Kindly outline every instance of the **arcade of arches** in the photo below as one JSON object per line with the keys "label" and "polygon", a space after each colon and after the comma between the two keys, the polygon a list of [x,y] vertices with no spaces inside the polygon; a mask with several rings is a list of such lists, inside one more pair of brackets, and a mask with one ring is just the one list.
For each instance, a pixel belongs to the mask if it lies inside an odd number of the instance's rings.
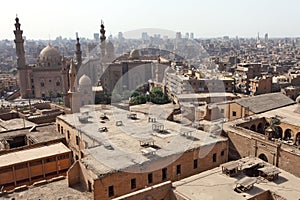
{"label": "arcade of arches", "polygon": [[265,136],[268,131],[271,134],[270,138],[281,141],[283,141],[286,143],[296,145],[300,145],[300,127],[295,126],[287,124],[282,122],[276,125],[270,126],[270,123],[272,119],[262,118],[257,118],[259,119],[254,119],[244,123],[237,125],[239,126],[261,134]]}

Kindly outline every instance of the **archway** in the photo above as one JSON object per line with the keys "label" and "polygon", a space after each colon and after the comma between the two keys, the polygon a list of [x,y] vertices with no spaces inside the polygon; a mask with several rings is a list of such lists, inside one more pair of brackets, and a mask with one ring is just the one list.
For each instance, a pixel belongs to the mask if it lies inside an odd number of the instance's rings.
{"label": "archway", "polygon": [[293,133],[291,129],[286,129],[284,133],[284,138],[283,139],[287,141],[290,140],[294,139],[293,138]]}
{"label": "archway", "polygon": [[273,130],[274,130],[275,133],[274,133],[273,137],[277,139],[281,138],[280,139],[282,138],[283,131],[281,127],[279,126],[274,126]]}
{"label": "archway", "polygon": [[261,154],[257,157],[266,162],[268,162],[268,160],[265,154],[261,153],[263,154]]}
{"label": "archway", "polygon": [[255,131],[256,131],[256,127],[254,123],[252,126],[251,124],[250,130]]}
{"label": "archway", "polygon": [[295,145],[300,145],[300,133],[299,131],[296,135]]}
{"label": "archway", "polygon": [[257,132],[262,133],[260,134],[264,134],[264,129],[262,123],[259,123],[257,127]]}

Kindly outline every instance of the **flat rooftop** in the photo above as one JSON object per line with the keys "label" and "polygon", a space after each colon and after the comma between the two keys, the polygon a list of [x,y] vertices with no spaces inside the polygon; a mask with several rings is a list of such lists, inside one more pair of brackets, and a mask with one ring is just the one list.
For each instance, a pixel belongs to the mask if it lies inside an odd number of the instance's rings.
{"label": "flat rooftop", "polygon": [[38,143],[51,141],[54,140],[63,139],[64,137],[65,136],[61,134],[56,131],[56,128],[54,123],[49,123],[51,124],[35,125],[35,130],[31,130],[32,127],[28,127],[16,130],[7,131],[2,133],[0,133],[0,139],[7,139],[22,135],[26,136],[31,139],[34,143]]}
{"label": "flat rooftop", "polygon": [[6,121],[4,120],[0,120],[0,131],[14,130],[27,127],[31,127],[35,125],[36,125],[36,124],[25,119],[19,118],[13,118],[15,119],[6,120]]}
{"label": "flat rooftop", "polygon": [[265,112],[259,115],[260,116],[264,117],[269,118],[276,116],[279,116],[281,122],[292,125],[299,126],[300,126],[300,106],[299,104],[295,104],[293,105],[287,106],[269,111],[267,112]]}
{"label": "flat rooftop", "polygon": [[235,177],[230,177],[222,173],[221,167],[218,167],[211,170],[206,171],[201,173],[173,183],[174,193],[182,196],[186,199],[193,200],[206,199],[215,200],[224,199],[239,200],[248,199],[253,197],[265,191],[269,190],[276,193],[276,194],[289,200],[299,200],[300,194],[299,186],[300,182],[300,179],[293,175],[285,171],[279,169],[280,173],[278,179],[274,181],[269,181],[262,178],[258,178],[257,182],[252,189],[245,192],[239,193],[235,192],[234,189],[238,181],[246,176],[242,174]]}
{"label": "flat rooftop", "polygon": [[[102,109],[101,106],[96,105],[94,109],[89,112],[88,122],[82,123],[78,118],[83,115],[79,113],[58,116],[58,118],[79,129],[83,138],[86,136],[93,139],[99,145],[91,145],[84,151],[89,155],[81,160],[90,166],[98,174],[105,174],[113,170],[118,170],[145,163],[156,159],[165,158],[172,155],[181,155],[183,152],[203,146],[209,146],[219,142],[224,142],[228,139],[189,127],[184,126],[181,124],[166,120],[169,114],[170,109],[163,106],[154,105],[148,107],[148,112],[146,112],[145,105],[142,105],[141,112],[134,113],[111,106],[106,106],[106,109]],[[127,118],[131,114],[136,114],[137,119]],[[142,145],[148,142],[152,144],[147,146]],[[117,122],[122,122],[121,126],[116,125]],[[103,116],[106,116],[107,120],[102,120]],[[100,131],[106,127],[107,131]],[[161,131],[153,130],[160,129]]]}
{"label": "flat rooftop", "polygon": [[234,97],[238,98],[235,94],[227,92],[223,92],[225,93],[198,93],[186,94],[182,94],[176,95],[178,99],[189,99],[194,98],[192,99],[203,98],[208,98],[225,97]]}
{"label": "flat rooftop", "polygon": [[58,144],[54,144],[47,146],[25,150],[20,151],[6,154],[0,156],[0,168],[8,166],[33,160],[40,159],[46,157],[54,156],[54,155],[66,153],[71,152],[71,150],[67,148],[64,144],[60,143],[56,143]]}

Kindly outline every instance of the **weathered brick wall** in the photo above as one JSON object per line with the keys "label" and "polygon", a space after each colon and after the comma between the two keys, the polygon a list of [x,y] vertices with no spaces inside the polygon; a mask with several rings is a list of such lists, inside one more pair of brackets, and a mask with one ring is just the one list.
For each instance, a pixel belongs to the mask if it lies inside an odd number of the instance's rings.
{"label": "weathered brick wall", "polygon": [[[114,197],[116,197],[148,187],[163,182],[162,177],[162,169],[165,165],[167,169],[167,176],[166,180],[176,181],[218,166],[222,163],[227,162],[228,150],[228,145],[227,140],[223,142],[219,142],[212,146],[201,147],[200,150],[196,149],[192,151],[186,152],[179,157],[171,157],[158,160],[154,162],[152,160],[151,164],[147,165],[149,171],[140,173],[128,172],[114,172],[103,177],[94,182],[94,195],[95,199],[101,199],[99,200],[109,199],[108,194],[108,187],[113,184],[114,188]],[[132,178],[136,178],[136,189],[131,189],[130,183]],[[148,185],[148,173],[153,173],[153,183]],[[181,165],[181,173],[177,175],[176,171],[177,165]],[[198,159],[198,167],[194,170],[194,159]],[[216,154],[216,162],[213,162],[213,154]],[[222,151],[224,151],[224,155],[220,155]]]}
{"label": "weathered brick wall", "polygon": [[279,163],[278,167],[282,169],[293,174],[298,177],[300,177],[300,156],[292,152],[284,151],[280,151]]}

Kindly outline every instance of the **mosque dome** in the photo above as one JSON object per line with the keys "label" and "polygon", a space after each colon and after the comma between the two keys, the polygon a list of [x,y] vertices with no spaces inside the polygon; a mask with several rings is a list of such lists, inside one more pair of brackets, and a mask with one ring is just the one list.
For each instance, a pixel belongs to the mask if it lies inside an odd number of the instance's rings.
{"label": "mosque dome", "polygon": [[135,49],[133,49],[130,53],[129,58],[132,59],[139,59],[140,58],[140,54],[139,50]]}
{"label": "mosque dome", "polygon": [[57,49],[51,46],[52,45],[47,45],[46,47],[42,49],[38,58],[38,62],[40,66],[49,67],[59,67],[57,66],[61,65],[61,60],[62,58]]}
{"label": "mosque dome", "polygon": [[91,80],[85,73],[84,76],[83,74],[79,80],[79,86],[90,86],[91,84]]}
{"label": "mosque dome", "polygon": [[60,55],[57,49],[51,46],[52,45],[47,45],[40,53],[39,57],[42,58],[59,58],[59,60],[61,56]]}

